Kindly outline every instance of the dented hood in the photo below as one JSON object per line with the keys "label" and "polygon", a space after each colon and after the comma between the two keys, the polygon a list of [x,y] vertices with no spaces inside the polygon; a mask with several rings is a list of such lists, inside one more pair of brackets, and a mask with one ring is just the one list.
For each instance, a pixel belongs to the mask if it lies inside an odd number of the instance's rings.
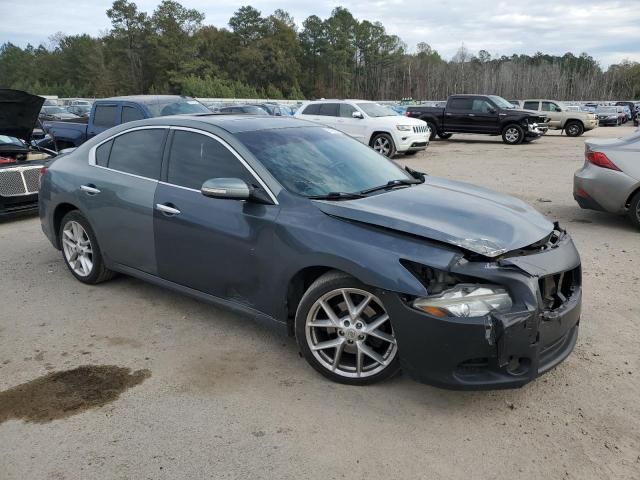
{"label": "dented hood", "polygon": [[509,251],[528,246],[542,239],[553,231],[553,224],[529,205],[515,198],[469,184],[431,177],[427,177],[424,184],[392,190],[360,199],[345,201],[314,201],[318,208],[325,213],[336,217],[382,227],[450,244],[489,257],[495,257]]}
{"label": "dented hood", "polygon": [[45,99],[19,90],[4,89],[0,89],[0,135],[15,137],[28,142],[31,138],[32,132],[36,125],[38,120],[38,116]]}

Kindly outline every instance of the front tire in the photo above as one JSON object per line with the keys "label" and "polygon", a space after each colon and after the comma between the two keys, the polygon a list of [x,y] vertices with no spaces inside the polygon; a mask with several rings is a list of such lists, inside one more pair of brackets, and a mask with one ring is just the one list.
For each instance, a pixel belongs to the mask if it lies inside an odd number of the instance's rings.
{"label": "front tire", "polygon": [[579,122],[575,121],[577,122],[571,122],[566,125],[565,128],[566,135],[570,137],[576,137],[580,136],[584,133],[584,129],[583,125]]}
{"label": "front tire", "polygon": [[438,133],[438,137],[443,140],[447,140],[450,139],[453,134],[451,133],[446,133],[442,132],[444,133]]}
{"label": "front tire", "polygon": [[381,300],[374,294],[372,289],[350,276],[341,272],[333,271],[321,276],[308,288],[297,309],[295,321],[295,333],[297,342],[302,353],[309,364],[322,375],[335,382],[352,385],[364,385],[371,384],[390,378],[400,370],[397,346],[391,321]]}
{"label": "front tire", "polygon": [[394,142],[392,138],[389,134],[383,133],[374,136],[371,141],[371,146],[374,150],[388,158],[392,158],[396,152],[396,148]]}
{"label": "front tire", "polygon": [[522,127],[516,124],[511,124],[506,126],[503,130],[502,134],[502,138],[504,143],[510,145],[516,145],[521,143],[524,139],[524,131]]}
{"label": "front tire", "polygon": [[436,125],[432,122],[427,122],[427,124],[430,130],[430,133],[429,140],[432,141],[435,139],[437,133],[437,129]]}
{"label": "front tire", "polygon": [[632,224],[638,228],[640,228],[640,190],[632,197],[627,214]]}
{"label": "front tire", "polygon": [[85,284],[97,284],[109,280],[115,276],[114,272],[106,268],[96,237],[87,219],[79,211],[75,210],[66,214],[62,220],[59,233],[59,243],[65,263],[76,279]]}

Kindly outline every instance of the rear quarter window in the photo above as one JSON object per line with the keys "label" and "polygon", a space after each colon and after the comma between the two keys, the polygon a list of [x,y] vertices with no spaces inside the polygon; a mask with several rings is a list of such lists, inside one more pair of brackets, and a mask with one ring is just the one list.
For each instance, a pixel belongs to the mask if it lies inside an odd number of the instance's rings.
{"label": "rear quarter window", "polygon": [[106,167],[108,163],[109,157],[113,142],[113,140],[104,143],[97,147],[95,154],[95,159],[96,165]]}

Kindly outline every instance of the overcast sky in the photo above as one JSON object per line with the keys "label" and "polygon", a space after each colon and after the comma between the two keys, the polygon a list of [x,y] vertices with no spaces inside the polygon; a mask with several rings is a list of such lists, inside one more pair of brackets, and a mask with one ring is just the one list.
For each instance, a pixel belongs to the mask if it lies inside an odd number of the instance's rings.
{"label": "overcast sky", "polygon": [[[413,52],[417,43],[423,41],[428,43],[448,60],[463,43],[472,53],[484,48],[492,54],[531,53],[538,51],[554,54],[589,52],[604,68],[625,58],[640,62],[640,0],[583,0],[575,1],[557,0],[509,1],[483,0],[343,0],[339,2],[332,0],[309,1],[305,0],[182,0],[184,6],[197,9],[206,15],[205,23],[227,28],[228,19],[238,7],[249,3],[267,15],[279,7],[291,13],[299,27],[306,17],[313,14],[325,19],[337,5],[350,10],[356,18],[382,22],[389,33],[399,35]],[[57,32],[72,34],[86,33],[97,35],[107,30],[110,25],[105,13],[112,2],[100,0],[0,0],[2,15],[0,31],[0,43],[11,42],[19,45],[47,43],[48,36]],[[137,0],[140,9],[151,13],[159,2],[155,0]]]}

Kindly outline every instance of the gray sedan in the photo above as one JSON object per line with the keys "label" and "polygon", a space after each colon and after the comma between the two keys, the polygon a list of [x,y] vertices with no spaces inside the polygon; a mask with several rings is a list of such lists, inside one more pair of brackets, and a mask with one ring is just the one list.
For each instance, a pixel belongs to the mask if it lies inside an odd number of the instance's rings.
{"label": "gray sedan", "polygon": [[238,115],[165,116],[123,124],[94,137],[73,152],[59,156],[42,173],[39,208],[44,233],[61,252],[71,274],[84,283],[96,285],[122,272],[245,314],[294,335],[306,360],[319,372],[337,382],[360,385],[389,378],[401,369],[420,381],[452,388],[501,388],[521,386],[564,361],[576,343],[581,307],[581,271],[579,255],[568,233],[519,200],[475,186],[431,177],[409,169],[402,169],[367,146],[338,131],[289,117]]}
{"label": "gray sedan", "polygon": [[640,227],[640,131],[631,136],[620,139],[594,139],[586,142],[585,151],[585,162],[582,168],[575,173],[573,194],[575,199],[582,208],[627,215],[633,224]]}

